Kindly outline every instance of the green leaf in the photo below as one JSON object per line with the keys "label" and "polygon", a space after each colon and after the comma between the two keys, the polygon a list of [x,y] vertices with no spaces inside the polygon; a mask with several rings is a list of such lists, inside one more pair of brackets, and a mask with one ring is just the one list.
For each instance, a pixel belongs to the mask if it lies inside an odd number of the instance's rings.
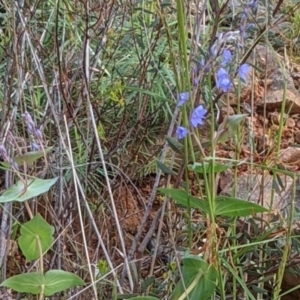
{"label": "green leaf", "polygon": [[116,299],[120,300],[129,299],[134,298],[132,297],[136,297],[139,295],[136,293],[133,293],[129,294],[118,294]]}
{"label": "green leaf", "polygon": [[14,290],[20,293],[30,293],[36,295],[36,294],[40,294],[41,290],[41,287],[44,283],[44,277],[42,273],[38,272],[34,272],[34,273],[21,274],[19,275],[13,276],[7,279],[1,283],[1,286],[3,286]]}
{"label": "green leaf", "polygon": [[4,193],[0,197],[0,203],[4,203],[14,201],[23,202],[32,198],[40,195],[48,191],[54,185],[58,178],[58,177],[50,179],[45,179],[47,180],[37,178],[28,180],[25,184],[25,186],[23,181],[19,181],[15,184],[10,187],[11,188],[6,189]]}
{"label": "green leaf", "polygon": [[159,169],[161,169],[161,171],[165,174],[171,175],[175,175],[175,173],[169,168],[161,162],[158,159],[156,162]]}
{"label": "green leaf", "polygon": [[85,283],[81,278],[76,275],[72,273],[60,270],[49,270],[45,275],[45,286],[44,295],[46,296],[50,296],[54,294],[68,289],[72,287],[85,285]]}
{"label": "green leaf", "polygon": [[252,289],[257,293],[266,294],[269,292],[267,290],[259,287],[255,285],[250,286],[252,287]]}
{"label": "green leaf", "polygon": [[[20,156],[14,157],[11,159],[19,166],[23,165],[24,161],[27,165],[30,165],[34,162],[43,157],[44,157],[45,153],[47,154],[54,148],[52,147],[47,147],[46,149],[45,147],[45,152],[43,151],[37,151],[27,152],[27,153]],[[10,163],[6,162],[1,162],[2,165],[6,167],[10,167]]]}
{"label": "green leaf", "polygon": [[248,116],[250,115],[248,114],[238,114],[234,115],[230,115],[228,118],[228,122],[229,126],[230,127],[234,129],[237,129],[238,125]]}
{"label": "green leaf", "polygon": [[149,296],[139,296],[137,297],[129,298],[129,300],[158,300],[160,299],[155,297]]}
{"label": "green leaf", "polygon": [[216,284],[217,276],[217,270],[197,256],[188,255],[182,259],[183,263],[182,273],[183,277],[176,286],[171,296],[170,300],[176,300],[180,298],[186,300],[185,291],[189,291],[188,296],[188,300],[199,300],[199,295],[201,295],[201,300],[206,300],[214,293]]}
{"label": "green leaf", "polygon": [[[194,171],[194,172],[203,174],[205,171],[205,173],[209,173],[211,168],[211,162],[207,162],[197,163],[197,162],[192,165],[189,165],[189,170]],[[223,172],[229,169],[231,166],[226,165],[214,162],[214,172],[219,173]]]}
{"label": "green leaf", "polygon": [[218,129],[215,140],[218,143],[224,143],[228,141],[230,139],[229,130],[230,129],[226,128],[224,129]]}
{"label": "green leaf", "polygon": [[184,147],[183,146],[183,145],[174,138],[170,137],[168,137],[166,138],[169,145],[172,150],[178,153],[182,153]]}
{"label": "green leaf", "polygon": [[19,245],[23,253],[27,260],[31,261],[37,259],[40,255],[40,251],[42,251],[42,254],[48,250],[52,245],[54,240],[53,236],[54,232],[54,227],[49,225],[41,216],[40,214],[36,214],[34,218],[23,225],[20,230],[21,235],[18,239]]}
{"label": "green leaf", "polygon": [[7,287],[21,293],[39,294],[44,291],[43,296],[50,296],[54,294],[70,288],[76,286],[80,286],[85,285],[84,281],[76,275],[65,271],[59,270],[51,270],[46,273],[45,276],[42,273],[38,272],[16,275],[2,282],[1,286]]}
{"label": "green leaf", "polygon": [[189,195],[186,191],[177,189],[160,188],[157,190],[163,194],[167,195],[179,204],[185,206],[183,207],[188,207],[188,198],[190,202],[190,207],[199,209],[200,210],[206,213],[210,212],[209,211],[208,202],[202,199],[197,198]]}
{"label": "green leaf", "polygon": [[[267,209],[257,204],[247,201],[240,199],[229,197],[222,196],[218,196],[216,199],[216,210],[215,214],[217,215],[233,217],[253,215],[253,214],[267,212]],[[167,195],[179,204],[185,207],[188,207],[188,200],[189,198],[191,208],[195,208],[207,213],[209,212],[208,202],[205,200],[191,196],[184,190],[176,189],[159,188],[158,191],[163,194]]]}
{"label": "green leaf", "polygon": [[234,137],[238,129],[239,124],[249,115],[247,114],[238,114],[236,115],[228,116],[219,126],[216,137],[216,142],[223,143]]}
{"label": "green leaf", "polygon": [[151,276],[147,278],[143,281],[142,281],[140,286],[141,286],[140,290],[143,292],[145,292],[146,291],[149,286],[150,288],[150,286],[155,284],[155,277],[153,276]]}
{"label": "green leaf", "polygon": [[222,196],[218,196],[216,199],[216,215],[233,217],[237,217],[253,215],[253,214],[266,212],[269,211],[265,208],[257,204],[247,201],[240,199],[229,197]]}

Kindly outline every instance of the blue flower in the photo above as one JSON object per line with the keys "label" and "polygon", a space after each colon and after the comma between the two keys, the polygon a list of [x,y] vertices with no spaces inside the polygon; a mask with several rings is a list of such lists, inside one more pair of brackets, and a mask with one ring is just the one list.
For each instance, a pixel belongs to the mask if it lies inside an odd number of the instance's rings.
{"label": "blue flower", "polygon": [[221,65],[224,66],[225,66],[231,62],[232,56],[231,51],[226,49],[223,52]]}
{"label": "blue flower", "polygon": [[258,3],[258,1],[256,0],[250,0],[244,10],[241,15],[241,20],[242,22],[246,21],[250,13],[255,14],[257,9]]}
{"label": "blue flower", "polygon": [[244,64],[240,66],[238,71],[238,75],[242,81],[246,83],[247,80],[247,76],[250,71],[251,68],[250,67],[248,64]]}
{"label": "blue flower", "polygon": [[178,139],[182,139],[186,137],[188,133],[188,131],[185,127],[179,126],[178,126],[176,130],[176,134]]}
{"label": "blue flower", "polygon": [[246,21],[249,13],[249,9],[247,8],[242,12],[241,17],[241,22],[242,22]]}
{"label": "blue flower", "polygon": [[189,92],[181,92],[183,93],[179,93],[178,98],[177,106],[180,107],[188,101],[189,97]]}
{"label": "blue flower", "polygon": [[252,23],[250,23],[246,25],[246,31],[250,31],[255,29],[255,25]]}
{"label": "blue flower", "polygon": [[258,1],[256,0],[250,0],[248,4],[248,7],[252,9],[253,10],[255,10],[256,9],[258,5]]}
{"label": "blue flower", "polygon": [[203,119],[205,119],[205,115],[207,112],[207,110],[201,105],[194,109],[194,110],[191,115],[190,121],[191,125],[195,128],[199,125],[203,125]]}
{"label": "blue flower", "polygon": [[34,141],[31,145],[32,151],[39,151],[40,150],[40,146],[36,143]]}
{"label": "blue flower", "polygon": [[220,68],[216,74],[216,82],[217,88],[221,89],[224,92],[228,92],[231,88],[232,84],[228,73],[224,68]]}

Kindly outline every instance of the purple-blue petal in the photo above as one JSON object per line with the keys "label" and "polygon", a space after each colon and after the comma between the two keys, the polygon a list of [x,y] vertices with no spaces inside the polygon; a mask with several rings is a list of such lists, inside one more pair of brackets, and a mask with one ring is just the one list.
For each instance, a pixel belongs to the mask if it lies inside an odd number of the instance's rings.
{"label": "purple-blue petal", "polygon": [[182,139],[186,137],[188,133],[188,131],[185,127],[181,126],[178,126],[176,130],[176,134],[178,139]]}
{"label": "purple-blue petal", "polygon": [[223,52],[222,56],[222,60],[221,65],[225,66],[231,62],[232,56],[231,51],[227,49],[226,48]]}
{"label": "purple-blue petal", "polygon": [[36,143],[34,141],[31,145],[32,151],[39,151],[40,150],[40,146]]}
{"label": "purple-blue petal", "polygon": [[199,125],[203,125],[206,113],[207,113],[207,110],[201,105],[194,109],[194,110],[191,115],[190,120],[191,125],[196,128]]}
{"label": "purple-blue petal", "polygon": [[223,92],[227,92],[231,89],[232,85],[228,72],[223,68],[221,68],[217,71],[216,76],[216,84],[217,88],[222,90]]}
{"label": "purple-blue petal", "polygon": [[228,92],[230,90],[231,86],[231,82],[229,78],[228,77],[225,77],[221,78],[218,82],[218,87],[224,92]]}
{"label": "purple-blue petal", "polygon": [[221,78],[223,76],[228,76],[229,78],[229,75],[227,71],[223,68],[220,68],[217,72],[216,74],[217,78]]}
{"label": "purple-blue petal", "polygon": [[183,93],[179,93],[178,98],[177,106],[180,107],[186,103],[189,99],[189,92],[181,92]]}
{"label": "purple-blue petal", "polygon": [[252,9],[253,10],[257,8],[258,1],[256,0],[250,0],[249,4],[248,2],[248,7]]}
{"label": "purple-blue petal", "polygon": [[247,76],[251,69],[249,65],[248,64],[244,64],[240,66],[238,71],[238,75],[243,82],[246,82],[247,80]]}

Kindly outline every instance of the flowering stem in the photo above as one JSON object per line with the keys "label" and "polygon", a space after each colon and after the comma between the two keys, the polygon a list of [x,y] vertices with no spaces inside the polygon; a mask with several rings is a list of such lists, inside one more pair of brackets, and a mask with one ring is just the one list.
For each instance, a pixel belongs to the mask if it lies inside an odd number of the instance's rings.
{"label": "flowering stem", "polygon": [[189,66],[188,60],[187,49],[187,38],[185,24],[184,9],[184,5],[183,1],[179,0],[177,0],[177,17],[178,21],[179,39],[179,48],[180,60],[179,62],[181,67],[180,70],[181,76],[183,83],[182,87],[188,86],[189,88],[188,90],[190,90],[189,76],[189,70],[188,66]]}
{"label": "flowering stem", "polygon": [[[189,134],[188,138],[184,139],[184,163],[185,183],[186,183],[185,187],[187,192],[189,193],[189,178],[188,173],[189,153],[189,149],[188,145],[190,141],[190,136]],[[188,243],[190,250],[192,247],[192,236],[191,217],[191,212],[190,199],[188,196],[187,203],[187,213],[188,233]],[[187,111],[186,106],[184,106],[183,111],[183,123],[186,128],[188,124],[187,113]]]}
{"label": "flowering stem", "polygon": [[[190,91],[191,89],[190,83],[189,64],[187,50],[187,38],[185,24],[184,8],[184,4],[182,0],[177,0],[177,15],[179,35],[179,51],[180,59],[179,57],[180,73],[180,78],[178,81],[178,85],[179,90],[183,89],[186,91]],[[192,149],[192,141],[189,135],[188,138],[184,140],[184,156],[185,174],[186,190],[189,194],[189,182],[188,171],[189,153],[189,149]],[[188,243],[190,250],[192,247],[192,237],[191,214],[191,210],[190,201],[188,197],[187,205],[187,209],[188,237]],[[187,105],[184,105],[182,112],[183,126],[188,127]]]}
{"label": "flowering stem", "polygon": [[[211,122],[210,127],[210,140],[212,141],[211,146],[211,156],[212,158],[210,162],[209,184],[209,188],[207,191],[207,195],[209,204],[210,212],[209,219],[210,217],[210,222],[213,223],[215,222],[215,200],[214,202],[215,196],[215,176],[214,167],[215,147],[215,143],[213,142],[215,138],[215,132],[214,123],[215,121],[214,110],[212,107],[211,111],[211,115],[210,122]],[[210,92],[211,91],[212,91],[211,83],[210,79],[208,82]],[[212,99],[212,95],[210,95],[210,99]],[[213,103],[213,101],[210,102]]]}

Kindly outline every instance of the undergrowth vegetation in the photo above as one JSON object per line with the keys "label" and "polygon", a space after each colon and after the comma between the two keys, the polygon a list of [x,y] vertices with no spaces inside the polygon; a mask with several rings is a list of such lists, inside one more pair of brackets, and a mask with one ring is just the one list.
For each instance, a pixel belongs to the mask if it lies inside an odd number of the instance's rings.
{"label": "undergrowth vegetation", "polygon": [[166,299],[170,300],[197,299],[300,299],[299,256],[299,179],[300,85],[300,5],[298,1],[220,0],[166,1],[14,1],[2,0],[0,6],[1,39],[0,43],[1,95],[0,155],[1,159],[0,232],[0,299]]}

